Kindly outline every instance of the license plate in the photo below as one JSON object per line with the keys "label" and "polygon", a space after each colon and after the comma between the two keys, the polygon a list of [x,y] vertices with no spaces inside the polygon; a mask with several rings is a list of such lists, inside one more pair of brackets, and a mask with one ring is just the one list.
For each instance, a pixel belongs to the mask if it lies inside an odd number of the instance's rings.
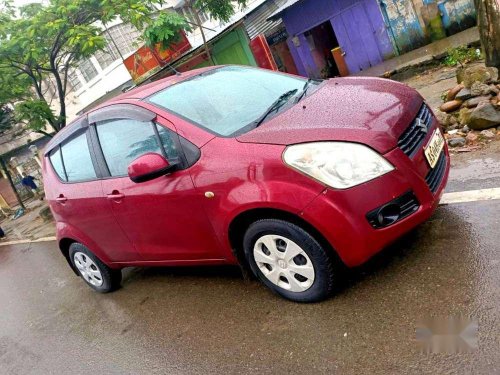
{"label": "license plate", "polygon": [[439,158],[444,147],[445,141],[439,129],[436,129],[429,143],[424,149],[425,156],[431,168],[434,168]]}

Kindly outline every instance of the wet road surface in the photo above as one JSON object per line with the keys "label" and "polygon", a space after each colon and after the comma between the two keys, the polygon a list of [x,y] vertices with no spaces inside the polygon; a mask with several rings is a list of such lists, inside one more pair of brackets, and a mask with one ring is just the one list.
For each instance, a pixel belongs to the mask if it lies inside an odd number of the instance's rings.
{"label": "wet road surface", "polygon": [[[318,304],[303,305],[286,301],[270,293],[256,281],[244,281],[236,267],[136,269],[125,270],[122,290],[104,296],[94,292],[71,272],[53,242],[0,247],[0,374],[78,373],[137,374],[276,373],[403,374],[500,374],[500,200],[442,206],[430,220],[362,267],[349,273],[346,286],[337,296]],[[479,349],[472,353],[452,354],[421,354],[415,340],[416,322],[427,315],[439,316],[460,315],[475,317],[479,322]],[[456,186],[478,188],[477,176],[463,177],[455,173],[449,187],[454,191]],[[467,156],[456,160],[456,171],[469,168]],[[493,173],[485,182],[500,181]]]}

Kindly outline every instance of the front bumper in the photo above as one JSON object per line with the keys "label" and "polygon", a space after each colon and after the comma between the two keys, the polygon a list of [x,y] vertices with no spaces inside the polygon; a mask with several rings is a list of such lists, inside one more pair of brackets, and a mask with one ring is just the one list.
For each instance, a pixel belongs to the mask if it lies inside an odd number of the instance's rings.
{"label": "front bumper", "polygon": [[[445,160],[443,173],[438,184],[430,187],[426,181],[431,170],[426,161],[422,149],[411,159],[398,148],[389,152],[384,156],[395,166],[395,170],[374,180],[346,190],[325,189],[302,213],[302,217],[318,229],[331,244],[345,264],[350,267],[360,265],[382,249],[430,217],[437,207],[448,179],[450,164],[449,154],[446,145],[443,151]],[[387,227],[376,229],[369,223],[366,217],[367,213],[403,195],[411,190],[420,204],[419,210]]]}

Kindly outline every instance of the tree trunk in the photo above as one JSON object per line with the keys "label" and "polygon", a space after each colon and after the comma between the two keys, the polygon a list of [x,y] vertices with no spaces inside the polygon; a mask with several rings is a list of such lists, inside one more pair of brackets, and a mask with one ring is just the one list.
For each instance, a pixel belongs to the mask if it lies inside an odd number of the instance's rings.
{"label": "tree trunk", "polygon": [[12,177],[9,170],[8,170],[7,166],[3,157],[0,157],[0,161],[1,167],[5,173],[12,188],[15,194],[17,200],[21,208],[25,210],[26,209],[18,192],[12,179]]}
{"label": "tree trunk", "polygon": [[486,58],[486,65],[489,66],[500,68],[500,2],[497,0],[474,0],[477,13],[478,25],[482,47]]}
{"label": "tree trunk", "polygon": [[50,138],[53,138],[53,135],[42,130],[37,130],[39,131],[35,131],[38,133],[46,136]]}
{"label": "tree trunk", "polygon": [[58,93],[59,105],[60,107],[59,116],[57,120],[57,131],[61,130],[66,124],[66,112],[65,95],[66,95],[60,75],[54,62],[51,60],[51,66],[53,75],[55,79]]}
{"label": "tree trunk", "polygon": [[202,25],[199,15],[198,11],[193,6],[191,2],[189,6],[192,14],[194,15],[197,27],[199,27],[201,34],[205,51],[209,60],[212,65],[216,65],[211,54],[209,47],[207,44],[206,38]]}
{"label": "tree trunk", "polygon": [[[33,82],[33,85],[37,94],[38,99],[47,103],[47,102],[42,92],[38,81],[35,77],[36,76],[32,75],[28,74],[28,75]],[[51,119],[46,118],[46,120],[56,133],[60,130],[57,126],[57,124]]]}

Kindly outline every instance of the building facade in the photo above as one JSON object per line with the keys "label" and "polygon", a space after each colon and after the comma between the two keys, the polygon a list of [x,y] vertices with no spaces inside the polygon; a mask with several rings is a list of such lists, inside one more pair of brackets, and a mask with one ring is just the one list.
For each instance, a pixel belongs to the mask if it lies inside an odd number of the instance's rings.
{"label": "building facade", "polygon": [[287,42],[299,74],[316,78],[323,78],[341,75],[353,74],[376,65],[384,60],[420,47],[430,42],[453,34],[475,25],[476,17],[473,0],[289,0],[270,16],[270,20],[282,19],[288,35]]}
{"label": "building facade", "polygon": [[[238,9],[230,21],[224,24],[210,19],[207,15],[201,14],[205,36],[208,41],[215,64],[261,65],[251,47],[250,41],[262,35],[274,59],[273,65],[284,72],[317,78],[351,74],[364,70],[394,56],[419,47],[431,41],[458,32],[475,24],[475,14],[473,0],[250,0],[245,9]],[[133,85],[130,75],[122,61],[136,52],[140,45],[140,32],[131,26],[117,21],[102,31],[108,43],[106,48],[80,64],[69,76],[70,89],[67,98],[67,112],[69,122],[80,113]],[[196,28],[186,35],[192,47],[191,52],[175,63],[176,68],[183,71],[210,65],[210,61],[201,47],[203,43],[200,29]],[[191,19],[182,0],[168,0],[166,7]],[[172,72],[164,71],[157,79]]]}
{"label": "building facade", "polygon": [[291,0],[277,11],[271,18],[275,19],[281,17],[289,34],[288,45],[300,74],[316,78],[325,78],[340,75],[339,62],[335,60],[332,51],[337,48],[340,53],[340,58],[344,60],[349,73],[352,74],[378,64],[387,58],[393,56],[393,49],[377,0],[307,0],[297,1]]}
{"label": "building facade", "polygon": [[390,36],[392,40],[395,54],[401,54],[422,46],[432,41],[437,40],[464,30],[473,26],[476,24],[476,13],[473,0],[380,0],[380,8],[383,16]]}

